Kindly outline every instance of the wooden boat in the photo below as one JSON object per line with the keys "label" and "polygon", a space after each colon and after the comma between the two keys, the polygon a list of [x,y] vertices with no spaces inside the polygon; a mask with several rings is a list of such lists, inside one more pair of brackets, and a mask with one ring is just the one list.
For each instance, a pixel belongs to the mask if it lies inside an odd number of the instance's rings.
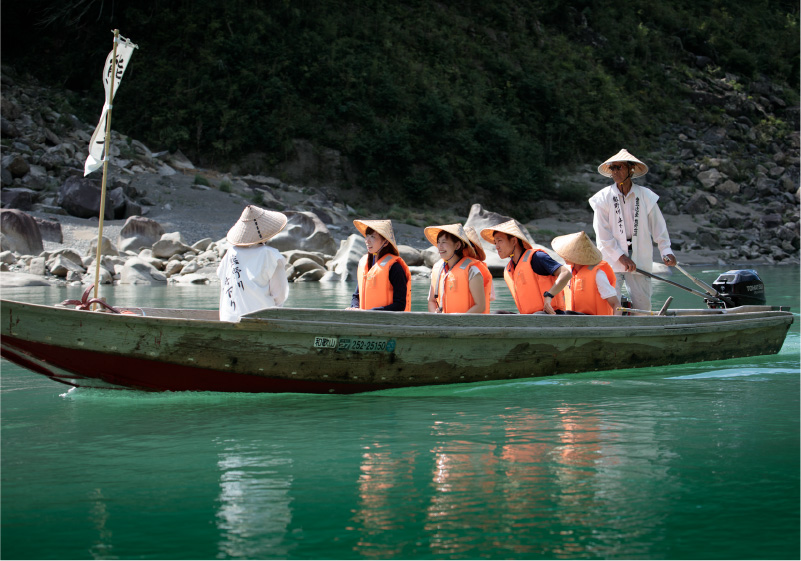
{"label": "wooden boat", "polygon": [[495,314],[486,315],[373,312],[336,310],[276,308],[250,314],[237,323],[219,322],[216,311],[143,308],[123,308],[124,314],[104,313],[2,300],[0,307],[2,318],[2,357],[70,386],[169,391],[351,393],[415,386],[527,378],[587,371],[648,367],[778,353],[794,318],[787,307],[743,306],[728,309],[668,310],[665,315],[614,317]]}

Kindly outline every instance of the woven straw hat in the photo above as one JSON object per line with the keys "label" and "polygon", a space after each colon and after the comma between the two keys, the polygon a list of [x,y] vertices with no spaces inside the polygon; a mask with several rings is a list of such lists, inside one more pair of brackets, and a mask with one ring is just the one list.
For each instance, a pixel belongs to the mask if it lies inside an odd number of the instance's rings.
{"label": "woven straw hat", "polygon": [[494,232],[498,231],[517,238],[520,239],[522,244],[525,249],[533,249],[532,241],[529,238],[523,231],[520,225],[516,220],[512,219],[512,220],[487,228],[482,229],[481,234],[482,238],[494,245]]}
{"label": "woven straw hat", "polygon": [[362,235],[366,237],[366,231],[369,227],[387,240],[394,249],[397,254],[399,254],[398,246],[396,242],[392,225],[391,220],[354,220],[353,223],[356,228]]}
{"label": "woven straw hat", "polygon": [[239,219],[227,233],[227,240],[234,246],[250,246],[265,242],[275,236],[286,226],[287,218],[283,213],[268,210],[252,205],[247,205]]}
{"label": "woven straw hat", "polygon": [[437,246],[437,239],[441,231],[447,232],[453,235],[463,243],[464,249],[468,255],[472,252],[472,246],[468,237],[464,229],[460,223],[455,224],[434,226],[425,227],[424,232],[425,236],[433,246]]}
{"label": "woven straw hat", "polygon": [[481,240],[476,231],[473,227],[465,226],[464,230],[474,250],[477,259],[481,261],[486,261],[486,253],[483,248]]}
{"label": "woven straw hat", "polygon": [[632,178],[635,178],[643,176],[648,172],[648,166],[628,152],[626,149],[621,149],[618,153],[608,159],[598,167],[598,172],[602,175],[608,177],[612,177],[611,171],[609,169],[609,165],[615,162],[631,162],[635,164],[632,174]]}
{"label": "woven straw hat", "polygon": [[602,253],[591,240],[585,231],[575,233],[556,237],[552,240],[551,245],[555,252],[561,256],[565,260],[578,265],[597,265],[602,259]]}

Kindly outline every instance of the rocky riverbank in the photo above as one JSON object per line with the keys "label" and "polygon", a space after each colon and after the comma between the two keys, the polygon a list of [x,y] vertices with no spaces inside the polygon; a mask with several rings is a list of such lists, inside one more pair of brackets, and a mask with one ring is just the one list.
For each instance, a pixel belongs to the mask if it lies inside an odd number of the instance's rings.
{"label": "rocky riverbank", "polygon": [[[479,227],[504,217],[475,204],[467,217],[453,212],[416,211],[394,208],[354,208],[345,203],[346,186],[316,185],[271,176],[269,172],[239,175],[197,168],[179,152],[155,151],[138,140],[113,132],[104,231],[107,240],[102,265],[108,275],[102,282],[214,282],[216,265],[225,249],[224,235],[248,203],[288,212],[290,225],[275,242],[292,263],[290,275],[293,280],[343,281],[352,277],[353,260],[365,250],[351,223],[355,217],[392,218],[397,237],[416,273],[424,276],[434,256],[421,231],[425,225],[460,222]],[[662,133],[659,152],[641,156],[651,167],[644,183],[658,193],[679,262],[734,268],[762,263],[799,265],[799,134],[795,124],[790,132],[776,114],[797,124],[797,108],[786,108],[768,84],[756,83],[744,92],[732,77],[699,76],[687,79],[699,104],[716,104],[724,109],[718,123],[694,122],[691,116]],[[94,245],[97,235],[100,171],[83,178],[83,165],[94,124],[83,123],[70,113],[67,94],[47,88],[5,66],[2,70],[2,227],[0,279],[6,285],[12,282],[8,272],[33,274],[49,283],[89,283],[94,279]],[[533,240],[549,249],[552,237],[584,229],[592,236],[592,215],[585,199],[609,182],[595,171],[595,164],[560,172],[559,188],[574,194],[575,203],[541,200],[537,218],[526,224]],[[340,155],[303,149],[303,141],[296,142],[298,166],[308,168],[342,164]],[[151,236],[136,247],[130,244],[132,225],[147,224]],[[156,246],[173,244],[168,252]],[[124,274],[126,266],[138,273]]]}

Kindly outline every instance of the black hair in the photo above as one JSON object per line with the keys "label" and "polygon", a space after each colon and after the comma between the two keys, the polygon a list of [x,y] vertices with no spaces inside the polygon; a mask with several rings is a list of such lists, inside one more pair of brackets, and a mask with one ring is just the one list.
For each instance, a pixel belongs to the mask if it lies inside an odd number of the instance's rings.
{"label": "black hair", "polygon": [[[394,247],[387,239],[387,243],[384,247],[381,248],[376,257],[376,261],[388,253],[395,255],[399,255],[398,251]],[[382,235],[371,228],[367,227],[365,231],[365,237],[373,233],[378,234],[381,238],[386,240]]]}
{"label": "black hair", "polygon": [[449,232],[442,230],[437,236],[437,241],[444,235],[454,243],[461,243],[460,247],[454,252],[459,255],[460,260],[463,256],[466,246],[465,242],[461,239],[454,235]]}
{"label": "black hair", "polygon": [[517,245],[520,245],[521,250],[524,251],[526,249],[521,240],[516,236],[514,236],[505,232],[499,231],[493,231],[493,237],[497,234],[503,234],[509,239],[511,238],[515,240],[515,249],[517,249]]}

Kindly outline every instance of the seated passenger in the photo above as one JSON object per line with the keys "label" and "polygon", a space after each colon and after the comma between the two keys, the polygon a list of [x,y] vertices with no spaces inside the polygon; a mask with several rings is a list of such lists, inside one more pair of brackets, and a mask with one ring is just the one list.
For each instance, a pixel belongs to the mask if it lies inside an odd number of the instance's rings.
{"label": "seated passenger", "polygon": [[442,261],[433,267],[428,307],[430,312],[441,313],[484,313],[488,306],[484,288],[484,279],[475,257],[469,257],[474,252],[461,224],[448,225],[427,227],[424,231],[426,238],[437,247]]}
{"label": "seated passenger", "polygon": [[227,239],[232,245],[225,254],[217,270],[221,283],[219,310],[220,319],[224,321],[238,322],[242,315],[270,307],[280,307],[288,297],[288,284],[286,272],[286,261],[279,251],[264,244],[270,239],[280,232],[287,224],[287,217],[282,213],[263,209],[252,205],[247,205],[239,219],[227,234]]}
{"label": "seated passenger", "polygon": [[565,292],[566,308],[571,312],[589,315],[619,315],[623,313],[617,310],[620,304],[615,285],[616,277],[610,265],[602,259],[602,253],[590,239],[584,231],[557,237],[552,240],[551,245],[555,252],[564,259],[567,265],[571,267],[572,276]]}
{"label": "seated passenger", "polygon": [[534,249],[515,219],[481,230],[482,238],[494,244],[501,259],[511,258],[504,272],[504,278],[517,306],[519,313],[524,314],[540,313],[555,314],[565,314],[564,296],[561,292],[570,279],[571,274],[569,269],[555,261],[544,250]]}
{"label": "seated passenger", "polygon": [[349,310],[411,311],[411,275],[408,267],[399,254],[390,220],[353,220],[354,225],[365,238],[367,253],[359,262],[357,269],[357,287],[352,296],[352,301]]}
{"label": "seated passenger", "polygon": [[473,227],[465,226],[464,230],[473,250],[473,255],[477,260],[476,264],[481,272],[484,280],[484,284],[486,307],[484,313],[490,313],[490,303],[496,299],[493,283],[493,277],[485,262],[486,258],[486,253],[483,248],[481,240],[476,231]]}

